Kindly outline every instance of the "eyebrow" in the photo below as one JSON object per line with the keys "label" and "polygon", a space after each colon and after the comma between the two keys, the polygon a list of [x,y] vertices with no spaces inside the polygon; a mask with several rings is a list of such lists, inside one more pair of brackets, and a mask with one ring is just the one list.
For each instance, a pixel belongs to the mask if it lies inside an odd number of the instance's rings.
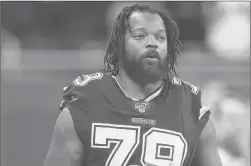
{"label": "eyebrow", "polygon": [[158,29],[158,32],[165,32],[165,30],[163,29]]}
{"label": "eyebrow", "polygon": [[144,30],[145,32],[146,28],[142,27],[137,27],[135,28],[131,28],[132,31]]}
{"label": "eyebrow", "polygon": [[[146,28],[142,27],[137,27],[135,28],[131,28],[131,31],[135,31],[144,30],[145,32]],[[165,30],[163,29],[158,29],[157,32],[165,32]]]}

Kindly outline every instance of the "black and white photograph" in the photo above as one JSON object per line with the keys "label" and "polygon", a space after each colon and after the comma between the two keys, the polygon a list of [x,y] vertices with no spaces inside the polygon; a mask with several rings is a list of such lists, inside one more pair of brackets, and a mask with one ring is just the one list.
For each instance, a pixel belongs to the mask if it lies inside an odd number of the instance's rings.
{"label": "black and white photograph", "polygon": [[1,166],[250,166],[250,1],[77,1],[1,1],[1,119]]}

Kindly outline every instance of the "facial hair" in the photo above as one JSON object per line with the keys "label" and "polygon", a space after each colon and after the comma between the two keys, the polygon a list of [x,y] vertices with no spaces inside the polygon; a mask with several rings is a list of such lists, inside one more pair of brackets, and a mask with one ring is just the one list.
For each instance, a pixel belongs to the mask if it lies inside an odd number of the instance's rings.
{"label": "facial hair", "polygon": [[[162,60],[156,49],[148,49],[145,53],[138,57],[134,56],[131,57],[137,57],[135,58],[129,58],[129,56],[123,55],[125,56],[121,56],[121,60],[123,67],[125,71],[131,78],[139,83],[144,84],[157,81],[164,78],[168,72],[168,63],[167,59]],[[145,58],[156,58],[159,60],[156,62],[150,62]]]}

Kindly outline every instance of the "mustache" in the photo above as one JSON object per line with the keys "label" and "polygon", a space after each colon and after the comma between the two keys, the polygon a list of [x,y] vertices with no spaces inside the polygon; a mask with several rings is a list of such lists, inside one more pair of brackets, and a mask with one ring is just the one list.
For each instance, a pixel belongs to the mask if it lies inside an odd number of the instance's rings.
{"label": "mustache", "polygon": [[143,53],[143,58],[155,58],[160,59],[160,55],[158,51],[156,50],[158,49],[148,48],[150,49],[146,49],[148,50]]}

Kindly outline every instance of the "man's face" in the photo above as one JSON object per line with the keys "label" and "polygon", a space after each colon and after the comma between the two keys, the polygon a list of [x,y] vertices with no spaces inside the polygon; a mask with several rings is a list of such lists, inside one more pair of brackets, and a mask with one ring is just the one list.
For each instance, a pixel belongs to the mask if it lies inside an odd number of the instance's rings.
{"label": "man's face", "polygon": [[167,37],[165,28],[164,23],[161,17],[157,14],[153,14],[146,12],[133,12],[129,18],[129,26],[127,30],[125,36],[125,46],[124,44],[125,55],[123,55],[122,62],[124,67],[134,72],[139,72],[137,71],[143,72],[148,75],[156,76],[157,75],[163,75],[167,70]]}

